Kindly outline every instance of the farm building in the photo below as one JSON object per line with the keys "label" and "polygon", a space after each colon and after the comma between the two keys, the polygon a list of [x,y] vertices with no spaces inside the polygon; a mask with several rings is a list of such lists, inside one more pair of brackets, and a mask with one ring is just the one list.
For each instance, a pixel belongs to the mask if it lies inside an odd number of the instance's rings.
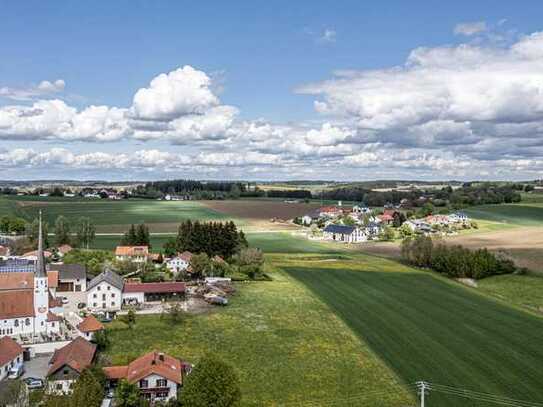
{"label": "farm building", "polygon": [[94,338],[95,333],[105,329],[104,325],[99,321],[91,314],[87,315],[76,327],[78,332],[80,336],[90,341]]}
{"label": "farm building", "polygon": [[338,225],[330,224],[324,228],[323,233],[324,239],[331,240],[348,243],[355,243],[359,242],[366,241],[368,237],[366,232],[362,229],[352,226]]}
{"label": "farm building", "polygon": [[135,304],[133,303],[141,304],[145,302],[158,301],[173,299],[179,299],[183,297],[185,292],[185,284],[181,282],[156,282],[152,283],[126,283],[123,289],[122,298],[123,304]]}
{"label": "farm building", "polygon": [[84,292],[87,288],[87,275],[85,266],[78,264],[51,264],[49,267],[50,271],[58,271],[58,285],[57,292]]}
{"label": "farm building", "polygon": [[96,345],[92,344],[81,337],[78,337],[63,347],[55,351],[49,363],[49,369],[47,375],[47,391],[50,393],[64,394],[72,392],[73,383],[77,380],[82,372],[92,364],[96,353]]}
{"label": "farm building", "polygon": [[0,339],[0,381],[4,379],[9,374],[9,370],[13,367],[23,363],[23,348],[14,340],[8,336],[4,336],[4,337]]}
{"label": "farm building", "polygon": [[103,312],[119,311],[121,309],[122,301],[122,292],[124,285],[124,279],[109,269],[107,269],[89,282],[87,290],[87,305],[88,309],[94,312],[100,311]]}

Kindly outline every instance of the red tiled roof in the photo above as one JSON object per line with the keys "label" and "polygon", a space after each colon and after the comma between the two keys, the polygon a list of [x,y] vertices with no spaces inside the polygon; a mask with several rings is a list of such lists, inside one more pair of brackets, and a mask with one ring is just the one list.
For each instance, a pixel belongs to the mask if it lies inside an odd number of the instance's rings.
{"label": "red tiled roof", "polygon": [[147,256],[148,254],[148,246],[117,246],[116,248],[115,255],[118,256]]}
{"label": "red tiled roof", "polygon": [[321,212],[328,213],[336,213],[342,211],[341,209],[334,206],[326,206],[319,208],[320,213]]}
{"label": "red tiled roof", "polygon": [[73,369],[80,373],[86,368],[91,365],[93,359],[96,351],[96,345],[92,344],[81,337],[78,337],[68,344],[61,348],[55,351],[50,361],[50,367],[47,376],[49,376],[57,371],[64,366],[67,365]]}
{"label": "red tiled roof", "polygon": [[49,292],[48,304],[50,309],[51,308],[61,307],[63,306],[62,301],[60,298],[54,298]]}
{"label": "red tiled roof", "polygon": [[385,213],[381,215],[378,215],[378,218],[383,221],[391,221],[395,218],[392,215]]}
{"label": "red tiled roof", "polygon": [[73,250],[72,246],[68,245],[69,244],[65,244],[58,247],[58,251],[63,254],[65,254]]}
{"label": "red tiled roof", "polygon": [[[28,290],[12,290],[0,291],[0,319],[7,319],[23,317],[34,317],[35,314],[34,309],[34,293],[32,288]],[[17,273],[8,273],[12,275]]]}
{"label": "red tiled roof", "polygon": [[[35,251],[32,251],[24,253],[22,257],[37,257],[37,250],[33,250]],[[50,251],[44,250],[44,257],[47,258],[51,256],[52,254],[52,252]]]}
{"label": "red tiled roof", "polygon": [[58,286],[58,271],[54,270],[50,270],[47,272],[48,280],[48,287],[51,288],[57,288]]}
{"label": "red tiled roof", "polygon": [[6,273],[0,273],[0,289],[5,290],[12,290],[29,289],[33,290],[34,286],[34,272],[8,272]]}
{"label": "red tiled roof", "polygon": [[108,378],[115,379],[126,378],[127,382],[134,383],[152,374],[158,375],[176,383],[181,385],[182,379],[182,364],[180,360],[165,354],[154,351],[140,357],[132,362],[127,366],[116,366],[104,368],[104,372]]}
{"label": "red tiled roof", "polygon": [[63,319],[59,316],[50,311],[48,311],[47,317],[47,321],[50,322],[57,322],[62,320]]}
{"label": "red tiled roof", "polygon": [[185,261],[190,262],[191,259],[193,255],[191,252],[187,251],[186,251],[177,256],[180,256],[178,257]]}
{"label": "red tiled roof", "polygon": [[94,317],[94,316],[90,314],[86,317],[77,325],[77,329],[82,332],[93,332],[101,330],[105,329],[104,328],[103,324]]}
{"label": "red tiled roof", "polygon": [[185,291],[185,284],[181,282],[155,282],[151,283],[127,283],[124,285],[123,292],[130,293],[137,293],[141,292],[146,293],[181,293]]}
{"label": "red tiled roof", "polygon": [[23,348],[14,340],[8,336],[4,336],[4,337],[0,339],[0,366],[2,366],[16,358],[19,355],[23,353]]}

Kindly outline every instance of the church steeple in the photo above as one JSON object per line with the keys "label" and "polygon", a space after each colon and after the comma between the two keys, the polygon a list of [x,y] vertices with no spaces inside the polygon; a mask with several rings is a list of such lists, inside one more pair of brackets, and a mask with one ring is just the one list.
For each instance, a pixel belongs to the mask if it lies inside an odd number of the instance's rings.
{"label": "church steeple", "polygon": [[35,277],[47,277],[46,265],[43,246],[42,225],[42,214],[39,210],[39,223],[38,242],[37,259],[35,265]]}

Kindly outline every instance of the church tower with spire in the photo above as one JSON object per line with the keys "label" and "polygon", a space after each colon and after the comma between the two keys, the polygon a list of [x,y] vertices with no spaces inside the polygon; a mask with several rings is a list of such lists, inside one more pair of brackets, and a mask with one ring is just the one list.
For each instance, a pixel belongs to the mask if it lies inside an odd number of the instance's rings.
{"label": "church tower with spire", "polygon": [[47,319],[49,308],[49,295],[48,280],[46,268],[46,264],[43,245],[42,224],[42,215],[40,210],[39,217],[38,248],[37,253],[37,259],[35,264],[34,277],[34,311],[35,315],[34,324],[34,332],[46,332],[47,328]]}

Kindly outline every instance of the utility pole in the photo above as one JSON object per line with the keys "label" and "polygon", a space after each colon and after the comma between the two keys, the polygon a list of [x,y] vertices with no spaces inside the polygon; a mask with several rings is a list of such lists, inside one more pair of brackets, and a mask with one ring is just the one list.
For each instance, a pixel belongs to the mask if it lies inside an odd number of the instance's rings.
{"label": "utility pole", "polygon": [[420,398],[420,407],[425,407],[425,400],[426,392],[430,390],[430,388],[429,384],[423,381],[420,381],[416,383],[416,384],[419,390]]}

